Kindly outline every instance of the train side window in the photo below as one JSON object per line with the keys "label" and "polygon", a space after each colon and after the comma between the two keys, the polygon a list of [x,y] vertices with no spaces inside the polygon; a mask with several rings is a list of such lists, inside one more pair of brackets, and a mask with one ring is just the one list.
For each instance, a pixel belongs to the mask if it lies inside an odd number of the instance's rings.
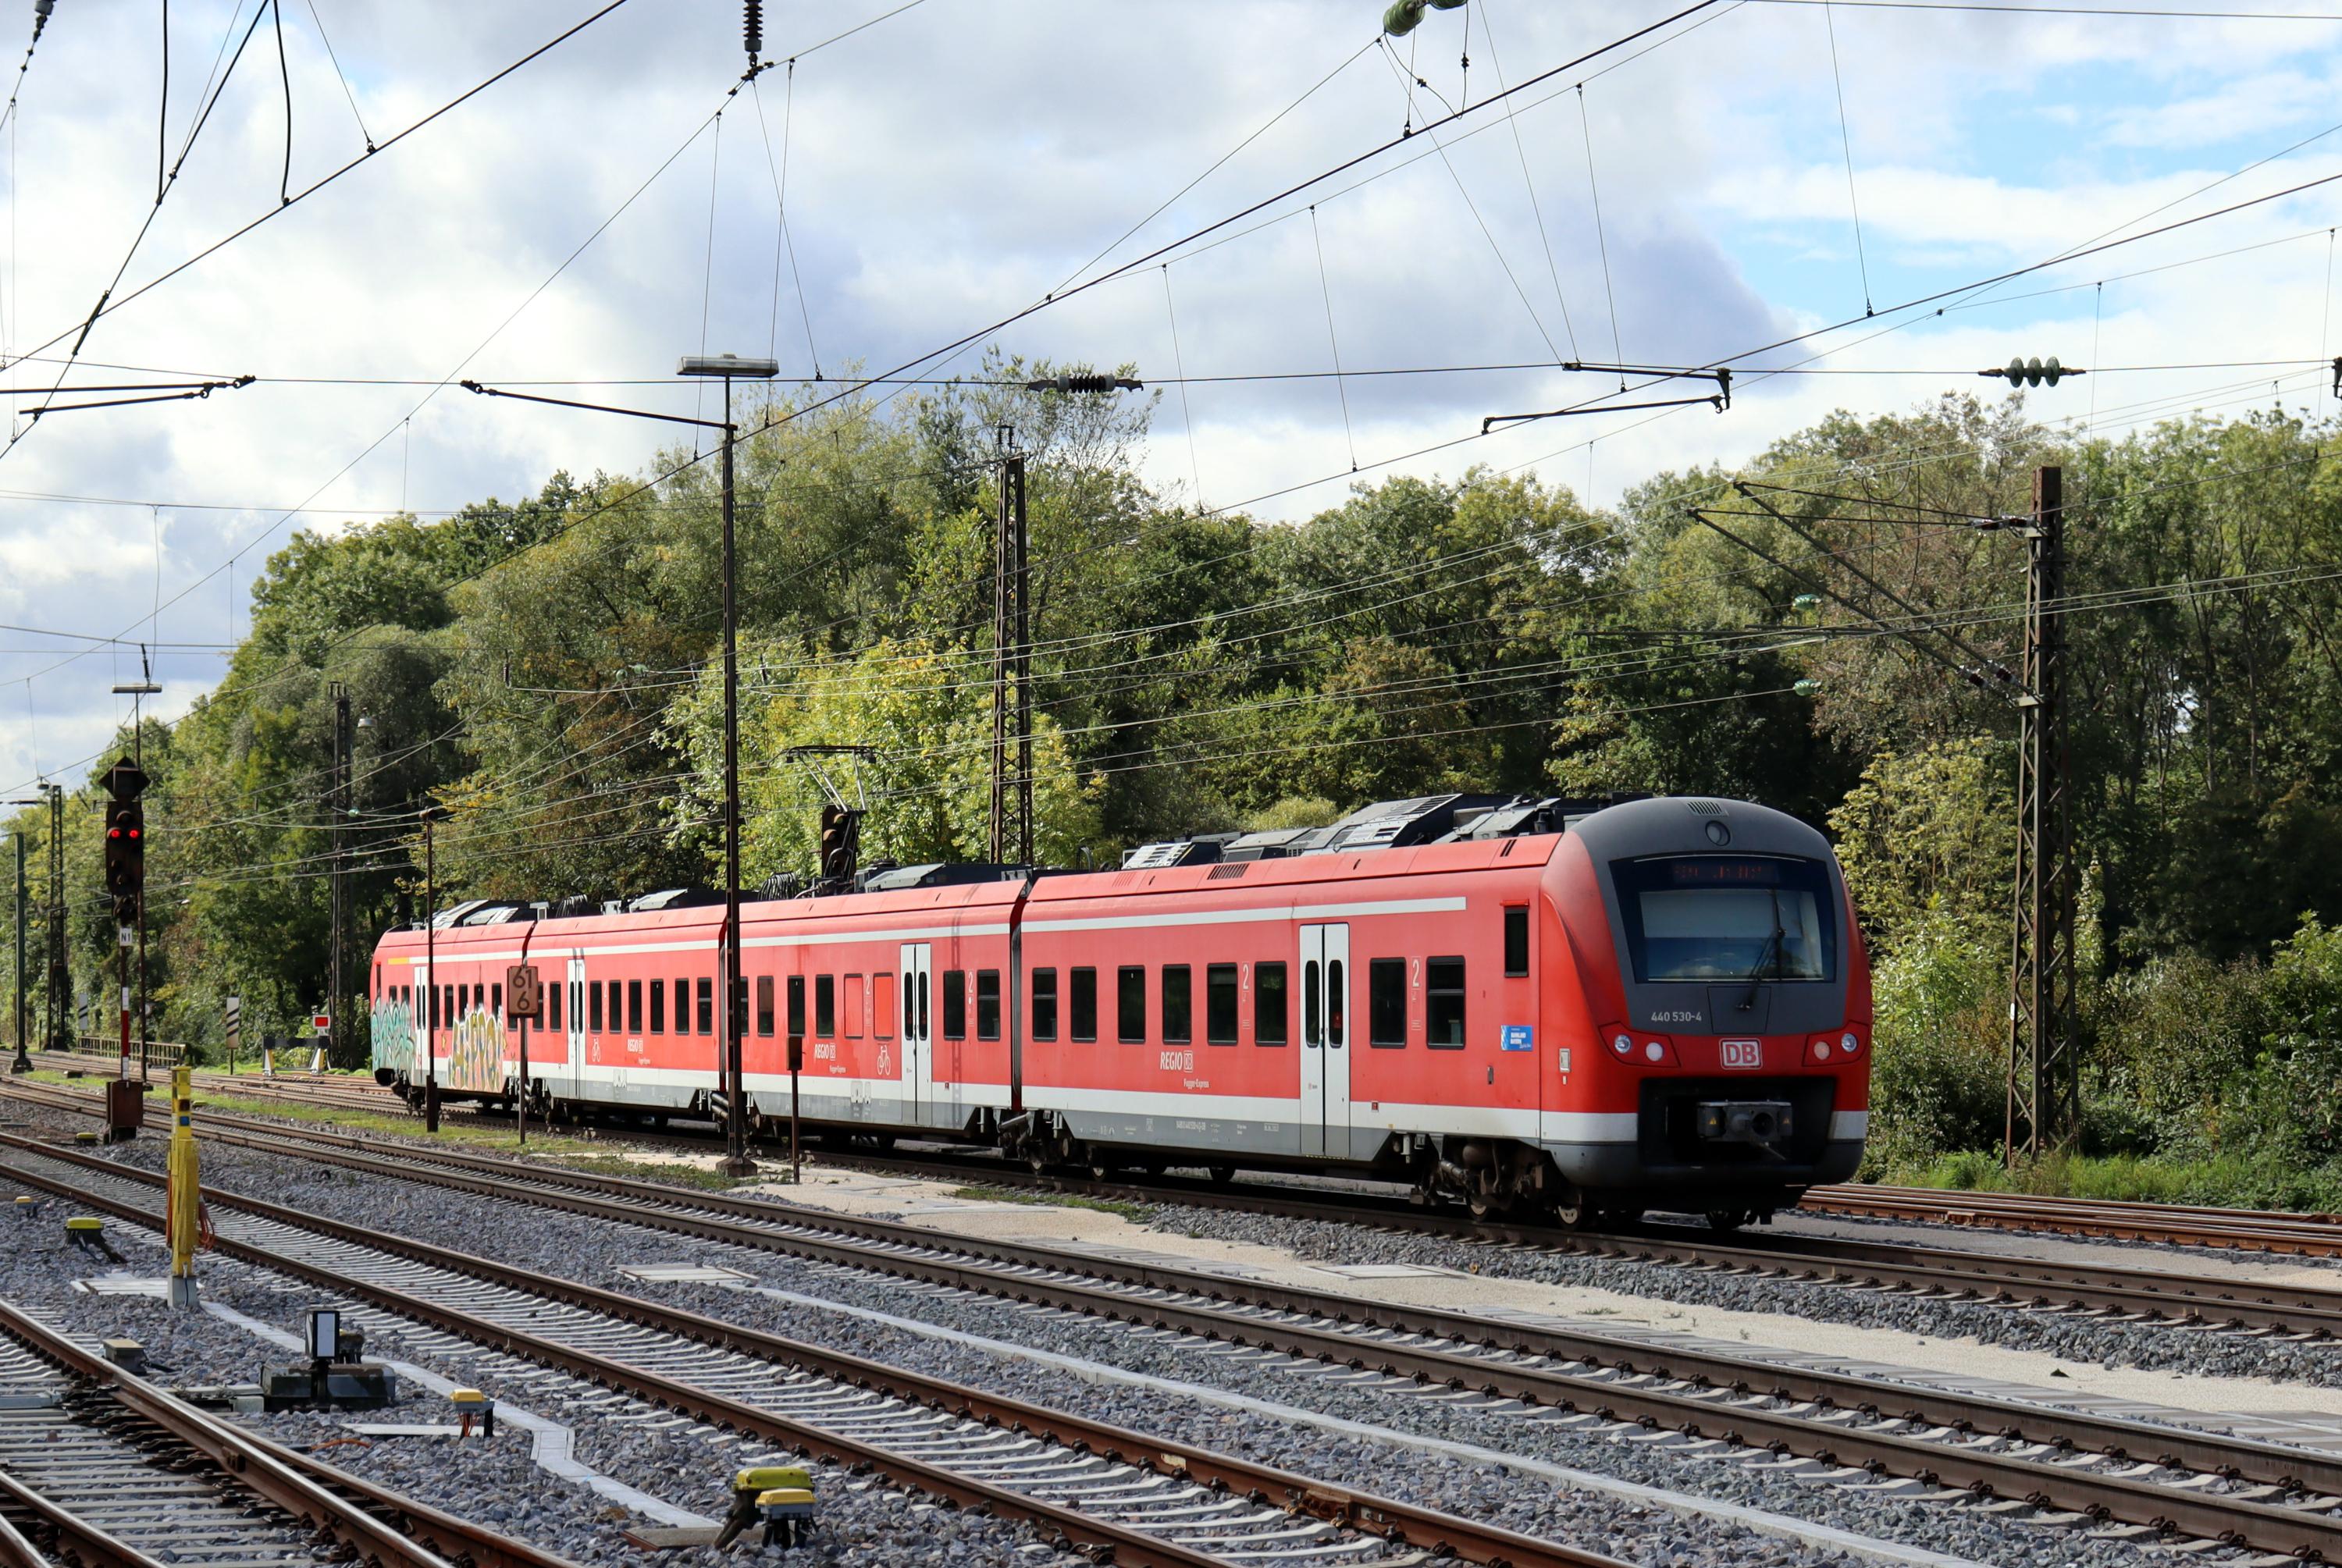
{"label": "train side window", "polygon": [[503,1016],[503,987],[499,982],[491,987],[492,993],[491,1011],[498,1017]]}
{"label": "train side window", "polygon": [[1287,967],[1283,962],[1257,964],[1255,967],[1255,1043],[1261,1046],[1283,1046],[1287,1044],[1290,1006],[1287,990]]}
{"label": "train side window", "polygon": [[1306,1045],[1313,1047],[1319,1045],[1323,1038],[1321,1017],[1320,967],[1317,960],[1310,959],[1304,965],[1304,1039]]}
{"label": "train side window", "polygon": [[707,977],[696,980],[697,1033],[703,1035],[712,1034],[714,1031],[713,1004],[713,981]]}
{"label": "train side window", "polygon": [[916,1034],[921,1040],[931,1039],[930,992],[932,984],[932,974],[922,969],[918,977],[916,994]]}
{"label": "train side window", "polygon": [[1406,1036],[1406,960],[1397,958],[1377,958],[1369,961],[1369,1044],[1377,1048],[1404,1047]]}
{"label": "train side window", "polygon": [[803,975],[793,975],[788,977],[786,984],[786,1031],[791,1036],[802,1037],[806,1032],[806,983]]}
{"label": "train side window", "polygon": [[1462,956],[1431,957],[1426,964],[1426,1045],[1433,1050],[1459,1050],[1466,1045],[1466,961]]}
{"label": "train side window", "polygon": [[627,1033],[639,1034],[642,1031],[643,1014],[642,982],[631,981],[627,983]]}
{"label": "train side window", "polygon": [[1121,966],[1117,974],[1117,1008],[1118,1039],[1125,1043],[1143,1043],[1146,1040],[1146,972],[1143,966]]}
{"label": "train side window", "polygon": [[588,983],[586,991],[589,1005],[589,1029],[598,1034],[604,1029],[604,1018],[603,993],[598,984]]}
{"label": "train side window", "polygon": [[853,1039],[862,1038],[864,1032],[864,978],[861,974],[849,974],[844,976],[844,1022],[846,1037]]}
{"label": "train side window", "polygon": [[980,970],[976,976],[976,1033],[978,1040],[997,1041],[1001,1033],[1001,977],[998,970]]}
{"label": "train side window", "polygon": [[1031,1038],[1036,1042],[1055,1042],[1057,1035],[1058,992],[1056,969],[1052,967],[1034,969],[1031,973]]}
{"label": "train side window", "polygon": [[775,1000],[773,976],[760,974],[756,981],[756,1033],[760,1036],[769,1037],[774,1034],[775,1017]]}
{"label": "train side window", "polygon": [[1186,1044],[1192,1038],[1192,981],[1190,966],[1182,965],[1166,965],[1163,972],[1162,1007],[1162,1037],[1165,1044]]}
{"label": "train side window", "polygon": [[565,987],[556,982],[545,994],[544,1000],[546,1010],[546,1029],[551,1032],[560,1032],[563,1027],[563,994]]}
{"label": "train side window", "polygon": [[1236,964],[1220,964],[1207,966],[1206,1002],[1206,1042],[1215,1045],[1235,1045],[1238,1040],[1239,1003]]}
{"label": "train side window", "polygon": [[1346,965],[1341,959],[1328,961],[1327,971],[1327,1018],[1326,1041],[1329,1048],[1339,1049],[1345,1044],[1346,1003]]}
{"label": "train side window", "polygon": [[1097,1037],[1097,996],[1096,972],[1094,967],[1076,967],[1070,973],[1070,1038],[1076,1043],[1094,1043]]}
{"label": "train side window", "polygon": [[689,1008],[688,1000],[690,983],[686,977],[678,976],[673,980],[673,994],[675,1033],[681,1035],[689,1032]]}
{"label": "train side window", "polygon": [[[666,1033],[666,987],[663,982],[654,980],[650,986],[649,1032],[655,1034]],[[678,1016],[678,1025],[685,1024],[686,1018]],[[677,1033],[685,1033],[685,1029],[679,1028]]]}
{"label": "train side window", "polygon": [[880,1041],[893,1040],[896,1031],[896,1000],[895,977],[892,972],[878,972],[874,978],[872,994],[875,1014],[872,1024],[873,1034]]}
{"label": "train side window", "polygon": [[736,974],[732,977],[728,999],[728,1038],[736,1040],[746,1036],[748,1030],[749,989],[747,977],[744,974]]}
{"label": "train side window", "polygon": [[906,1039],[916,1040],[919,1034],[917,997],[915,988],[915,971],[905,971],[901,976],[902,993],[902,1014]]}
{"label": "train side window", "polygon": [[964,1039],[966,1032],[966,971],[946,971],[942,981],[944,1036],[948,1039]]}
{"label": "train side window", "polygon": [[1529,913],[1526,908],[1515,906],[1504,909],[1504,972],[1506,977],[1526,976],[1529,973]]}
{"label": "train side window", "polygon": [[606,982],[608,1030],[614,1034],[623,1034],[625,1029],[622,983],[616,980]]}
{"label": "train side window", "polygon": [[817,1037],[827,1039],[834,1036],[836,1028],[836,977],[823,974],[815,978],[815,1033]]}

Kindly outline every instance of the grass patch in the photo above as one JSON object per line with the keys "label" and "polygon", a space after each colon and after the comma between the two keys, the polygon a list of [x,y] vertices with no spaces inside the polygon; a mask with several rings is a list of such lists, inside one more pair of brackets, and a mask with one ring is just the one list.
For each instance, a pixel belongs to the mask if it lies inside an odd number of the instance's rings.
{"label": "grass patch", "polygon": [[[747,1183],[714,1169],[692,1164],[676,1164],[604,1154],[558,1154],[557,1164],[589,1174],[663,1183],[713,1192],[724,1192]],[[776,1179],[773,1176],[761,1174],[752,1180],[760,1183]]]}
{"label": "grass patch", "polygon": [[996,1202],[1082,1209],[1118,1215],[1135,1223],[1145,1224],[1153,1217],[1150,1206],[1135,1203],[1091,1198],[1084,1195],[1036,1189],[1001,1187],[980,1184],[955,1188],[946,1195],[972,1201]]}

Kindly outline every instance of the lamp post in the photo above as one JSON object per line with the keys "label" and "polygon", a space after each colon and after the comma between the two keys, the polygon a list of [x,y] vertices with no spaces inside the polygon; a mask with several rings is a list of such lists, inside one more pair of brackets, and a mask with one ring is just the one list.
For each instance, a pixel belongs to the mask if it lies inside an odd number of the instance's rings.
{"label": "lamp post", "polygon": [[[32,1072],[34,1066],[29,1059],[25,984],[26,906],[25,863],[26,843],[23,831],[14,833],[15,850],[15,960],[12,974],[12,1027],[16,1053],[10,1071],[20,1074]],[[37,803],[21,799],[10,804],[29,804]]]}
{"label": "lamp post", "polygon": [[503,391],[467,380],[460,384],[473,393],[721,430],[721,603],[724,700],[723,746],[726,914],[719,940],[719,1058],[726,1106],[726,1155],[720,1168],[733,1177],[751,1175],[756,1168],[746,1151],[746,1116],[741,1033],[743,1004],[740,954],[740,821],[737,756],[736,583],[734,456],[738,430],[732,418],[732,383],[736,379],[769,381],[778,375],[777,361],[726,355],[712,356],[684,356],[676,370],[684,377],[721,379],[724,385],[723,419],[714,422],[661,413]]}
{"label": "lamp post", "polygon": [[435,886],[435,824],[449,814],[445,807],[435,804],[425,807],[420,814],[425,838],[425,927],[426,940],[425,1027],[425,1077],[424,1104],[426,1132],[435,1134],[439,1129],[439,1096],[435,1070],[436,1041],[441,988],[435,968],[436,891]]}

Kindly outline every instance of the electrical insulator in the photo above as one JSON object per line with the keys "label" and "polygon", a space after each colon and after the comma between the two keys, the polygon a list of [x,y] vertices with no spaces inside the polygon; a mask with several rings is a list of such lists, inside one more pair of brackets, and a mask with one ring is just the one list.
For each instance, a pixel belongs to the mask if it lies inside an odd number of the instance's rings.
{"label": "electrical insulator", "polygon": [[1403,36],[1412,32],[1422,20],[1426,9],[1449,10],[1462,5],[1466,0],[1394,0],[1386,12],[1383,19],[1384,32],[1390,36]]}
{"label": "electrical insulator", "polygon": [[1040,378],[1028,381],[1026,385],[1027,391],[1044,392],[1102,394],[1123,390],[1143,390],[1143,383],[1136,378],[1099,374],[1078,374]]}
{"label": "electrical insulator", "polygon": [[1984,376],[2006,378],[2012,386],[2046,385],[2055,387],[2062,377],[2085,375],[2085,370],[2062,366],[2056,355],[2045,359],[2013,357],[2006,366],[1987,369],[1977,373]]}
{"label": "electrical insulator", "polygon": [[1793,600],[1793,608],[1799,612],[1811,612],[1819,608],[1822,601],[1818,594],[1807,593],[1796,595]]}
{"label": "electrical insulator", "polygon": [[1821,689],[1821,684],[1818,680],[1811,678],[1801,678],[1793,684],[1794,694],[1805,697],[1815,696]]}
{"label": "electrical insulator", "polygon": [[756,64],[762,49],[762,0],[744,0],[744,45],[752,65]]}

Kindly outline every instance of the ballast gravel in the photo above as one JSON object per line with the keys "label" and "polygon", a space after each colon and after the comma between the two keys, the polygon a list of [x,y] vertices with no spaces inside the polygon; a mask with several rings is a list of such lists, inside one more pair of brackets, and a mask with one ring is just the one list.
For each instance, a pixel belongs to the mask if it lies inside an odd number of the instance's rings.
{"label": "ballast gravel", "polygon": [[[237,1417],[263,1434],[408,1496],[590,1568],[637,1568],[646,1558],[622,1537],[634,1515],[622,1506],[535,1464],[529,1433],[507,1421],[494,1438],[366,1437],[352,1432],[354,1423],[454,1424],[445,1398],[407,1383],[396,1406],[369,1413],[286,1413]],[[154,1382],[186,1388],[255,1383],[265,1367],[296,1358],[213,1313],[173,1310],[154,1295],[91,1293],[76,1283],[119,1273],[155,1277],[167,1257],[137,1226],[110,1221],[106,1253],[65,1242],[62,1220],[75,1206],[55,1197],[21,1207],[6,1202],[19,1191],[0,1173],[0,1295],[55,1327],[88,1340],[126,1336],[145,1346]],[[726,1482],[742,1460],[742,1442],[574,1380],[534,1373],[524,1382],[498,1375],[494,1358],[446,1354],[444,1337],[394,1330],[370,1338],[367,1359],[405,1361],[573,1429],[575,1459],[596,1472],[712,1520],[729,1506]],[[696,1549],[662,1554],[657,1561],[686,1568],[756,1561],[856,1568],[1064,1568],[1072,1561],[1021,1524],[938,1507],[926,1499],[816,1462],[812,1467],[821,1510],[817,1531],[795,1551],[759,1546],[754,1531],[727,1554]],[[297,1335],[309,1307],[348,1303],[229,1260],[207,1260],[202,1267],[204,1298]]]}
{"label": "ballast gravel", "polygon": [[[1990,1563],[2044,1568],[2118,1568],[2140,1562],[2139,1546],[1918,1500],[1896,1488],[1818,1484],[1457,1403],[1346,1385],[1332,1378],[1108,1323],[728,1246],[718,1246],[217,1145],[205,1149],[206,1180],[350,1222],[505,1260],[1196,1444],[1250,1455],[1281,1466],[1654,1564],[1813,1564],[1847,1561],[1845,1555],[1602,1495],[1556,1493],[1549,1481],[1136,1387],[1091,1382],[1035,1362],[723,1286],[643,1284],[621,1266],[680,1262],[720,1263],[782,1289],[1420,1436],[1466,1443]],[[1645,1292],[1676,1298],[1676,1286],[1707,1282],[1696,1273],[1484,1247],[1457,1248],[1349,1227],[1308,1225],[1181,1209],[1156,1216],[1166,1228],[1296,1248],[1306,1255],[1497,1269],[1550,1263],[1639,1271]],[[1548,1276],[1627,1289],[1620,1277],[1588,1272]],[[125,1156],[148,1164],[157,1150],[131,1145]],[[1791,1310],[1813,1313],[1810,1286]]]}
{"label": "ballast gravel", "polygon": [[1217,1209],[1165,1207],[1152,1213],[1152,1227],[1192,1237],[1286,1248],[1305,1260],[1430,1266],[1488,1276],[1604,1290],[1627,1295],[1737,1311],[1777,1313],[1947,1340],[1967,1339],[2084,1363],[2219,1377],[2248,1377],[2342,1388],[2342,1344],[2171,1324],[2113,1320],[1786,1279],[1742,1276],[1673,1265],[1414,1234],[1375,1228],[1247,1214]]}

